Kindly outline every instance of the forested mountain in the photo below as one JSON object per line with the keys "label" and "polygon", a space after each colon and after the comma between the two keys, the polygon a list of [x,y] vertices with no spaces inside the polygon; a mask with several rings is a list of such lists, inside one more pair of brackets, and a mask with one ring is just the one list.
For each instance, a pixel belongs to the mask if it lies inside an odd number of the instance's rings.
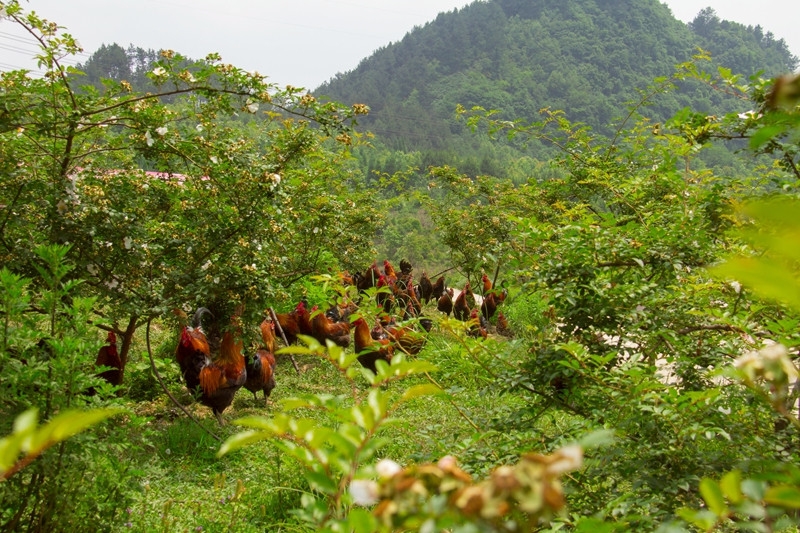
{"label": "forested mountain", "polygon": [[[361,102],[371,107],[371,114],[362,123],[390,148],[398,150],[455,151],[465,154],[477,146],[465,147],[464,128],[453,119],[456,104],[501,110],[510,117],[532,120],[543,107],[565,110],[570,120],[584,122],[601,131],[610,131],[610,125],[626,111],[626,104],[657,77],[671,75],[676,64],[689,60],[698,47],[709,52],[715,62],[745,76],[762,70],[767,76],[793,69],[798,63],[783,41],[760,29],[720,20],[711,9],[705,9],[688,25],[674,18],[668,7],[657,0],[492,0],[475,2],[462,9],[440,14],[435,20],[408,33],[400,42],[388,45],[362,61],[354,71],[338,75],[315,92],[346,103]],[[683,90],[664,98],[648,111],[661,121],[688,104],[703,112],[719,112],[725,96],[688,84]]]}

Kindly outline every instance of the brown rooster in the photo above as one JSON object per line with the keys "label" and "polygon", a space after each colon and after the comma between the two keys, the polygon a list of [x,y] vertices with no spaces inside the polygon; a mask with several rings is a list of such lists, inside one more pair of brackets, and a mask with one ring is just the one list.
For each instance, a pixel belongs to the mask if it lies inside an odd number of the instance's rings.
{"label": "brown rooster", "polygon": [[481,305],[481,313],[484,318],[488,320],[494,316],[498,305],[497,296],[494,292],[490,292],[485,296]]}
{"label": "brown rooster", "polygon": [[473,337],[477,337],[488,338],[488,322],[478,311],[478,309],[472,309],[469,316],[469,327],[468,334]]}
{"label": "brown rooster", "polygon": [[118,352],[116,334],[110,330],[107,335],[107,344],[100,348],[95,363],[95,367],[111,367],[97,375],[112,385],[121,385],[123,376],[122,371],[122,363]]}
{"label": "brown rooster", "polygon": [[319,310],[317,306],[313,306],[311,313],[311,321],[312,335],[320,344],[325,345],[327,340],[331,340],[335,344],[343,348],[347,348],[350,343],[350,323],[346,321],[336,322],[332,320],[323,312]]}
{"label": "brown rooster", "polygon": [[434,295],[434,287],[426,271],[423,270],[420,279],[418,286],[418,295],[421,301],[426,304],[429,302]]}
{"label": "brown rooster", "polygon": [[310,319],[310,313],[304,301],[300,301],[292,311],[288,313],[276,313],[276,317],[279,325],[288,343],[293,345],[297,342],[299,334],[310,336],[312,335],[312,329]]}
{"label": "brown rooster", "polygon": [[433,284],[433,289],[431,298],[438,298],[444,293],[446,289],[445,280],[444,276],[442,274]]}
{"label": "brown rooster", "polygon": [[497,316],[497,320],[496,329],[497,333],[506,337],[513,338],[513,332],[510,327],[507,319],[504,314],[500,311]]}
{"label": "brown rooster", "polygon": [[383,263],[384,267],[384,273],[387,278],[393,282],[397,281],[398,277],[396,272],[394,268],[391,264],[388,259],[385,259]]}
{"label": "brown rooster", "polygon": [[484,296],[490,293],[491,290],[493,285],[487,274],[484,272],[481,277],[482,283],[483,294]]}
{"label": "brown rooster", "polygon": [[456,319],[464,321],[468,320],[471,312],[471,308],[468,303],[467,299],[467,295],[471,295],[471,284],[467,281],[463,290],[458,295],[453,303],[453,314]]}
{"label": "brown rooster", "polygon": [[374,373],[377,373],[376,361],[383,360],[390,365],[394,349],[391,340],[387,338],[372,339],[371,329],[363,317],[359,317],[354,323],[354,337],[355,353],[360,364]]}
{"label": "brown rooster", "polygon": [[442,292],[437,301],[437,309],[442,312],[449,316],[453,309],[453,299],[454,291],[451,287]]}
{"label": "brown rooster", "polygon": [[403,352],[409,355],[416,355],[422,350],[426,343],[428,332],[422,318],[419,323],[424,326],[422,332],[410,325],[389,324],[384,328],[387,334],[388,338],[392,343],[395,349]]}
{"label": "brown rooster", "polygon": [[381,306],[384,312],[388,314],[392,312],[392,308],[395,306],[394,287],[392,282],[385,275],[380,274],[376,286],[378,290],[376,294],[376,300],[379,306]]}
{"label": "brown rooster", "polygon": [[260,325],[261,334],[264,345],[256,351],[253,355],[246,363],[246,369],[247,375],[244,387],[252,393],[257,401],[257,391],[263,391],[266,406],[269,397],[276,384],[275,375],[276,359],[274,354],[276,349],[275,330],[275,325],[273,321],[269,319],[265,319]]}
{"label": "brown rooster", "polygon": [[231,318],[231,327],[222,333],[217,356],[212,358],[209,342],[200,325],[201,316],[206,313],[211,314],[209,310],[201,307],[195,314],[192,325],[183,327],[176,351],[176,355],[188,389],[199,397],[201,403],[211,408],[219,423],[225,425],[221,414],[233,401],[235,394],[243,385],[246,379],[245,359],[243,354],[242,331],[240,316],[243,307],[240,306]]}
{"label": "brown rooster", "polygon": [[376,261],[374,261],[370,267],[362,274],[356,274],[354,277],[355,284],[359,292],[362,292],[375,286],[381,274]]}
{"label": "brown rooster", "polygon": [[210,356],[210,349],[207,338],[201,324],[202,315],[211,313],[207,308],[201,307],[194,314],[191,325],[185,323],[188,319],[185,313],[177,308],[174,312],[184,324],[181,329],[180,339],[176,351],[176,359],[187,387],[190,391],[195,392],[199,387],[199,375],[201,370]]}

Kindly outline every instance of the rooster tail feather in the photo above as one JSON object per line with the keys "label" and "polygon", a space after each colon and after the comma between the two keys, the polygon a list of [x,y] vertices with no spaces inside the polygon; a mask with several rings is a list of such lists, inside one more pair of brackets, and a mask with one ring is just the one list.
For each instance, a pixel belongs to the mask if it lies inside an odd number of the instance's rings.
{"label": "rooster tail feather", "polygon": [[204,394],[211,397],[219,388],[223,378],[223,373],[222,369],[215,365],[206,365],[200,370],[199,377],[200,385]]}
{"label": "rooster tail feather", "polygon": [[193,316],[192,323],[192,328],[197,328],[201,327],[201,322],[203,314],[209,314],[213,319],[214,315],[208,308],[201,307],[198,308]]}

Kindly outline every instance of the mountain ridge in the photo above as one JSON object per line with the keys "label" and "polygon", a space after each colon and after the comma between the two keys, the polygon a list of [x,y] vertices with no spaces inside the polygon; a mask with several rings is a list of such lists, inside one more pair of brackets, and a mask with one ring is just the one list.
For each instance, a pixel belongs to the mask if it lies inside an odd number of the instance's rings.
{"label": "mountain ridge", "polygon": [[[719,19],[711,9],[704,10],[688,25],[675,18],[668,7],[657,0],[491,0],[474,2],[462,8],[438,15],[434,20],[413,29],[403,39],[375,51],[350,72],[338,75],[316,89],[313,93],[347,103],[366,103],[372,111],[363,123],[366,129],[377,132],[392,148],[445,149],[465,130],[452,119],[456,104],[502,110],[511,117],[533,119],[543,106],[564,110],[570,118],[602,130],[624,111],[625,105],[655,78],[672,74],[675,65],[690,60],[697,48],[708,50],[716,63],[749,76],[762,69],[769,77],[796,68],[798,59],[790,53],[785,42],[757,28]],[[680,92],[655,105],[652,115],[662,120],[688,105],[713,113],[724,104],[724,98],[692,87],[690,92]]]}

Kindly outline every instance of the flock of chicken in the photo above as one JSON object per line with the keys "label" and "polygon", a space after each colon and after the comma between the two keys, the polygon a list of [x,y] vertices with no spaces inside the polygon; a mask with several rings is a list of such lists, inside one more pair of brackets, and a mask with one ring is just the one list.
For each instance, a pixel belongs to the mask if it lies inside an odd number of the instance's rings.
{"label": "flock of chicken", "polygon": [[[401,260],[399,274],[387,259],[382,272],[375,261],[364,273],[341,274],[342,284],[356,286],[364,306],[363,294],[374,288],[374,300],[377,322],[371,327],[355,301],[335,306],[323,312],[316,305],[309,310],[305,301],[300,301],[290,313],[271,313],[259,326],[262,345],[246,358],[243,340],[242,307],[236,308],[228,325],[216,319],[213,312],[204,307],[198,308],[191,319],[181,310],[174,311],[182,323],[175,354],[186,386],[202,404],[211,408],[219,423],[223,424],[222,412],[232,404],[236,392],[243,387],[252,392],[256,400],[258,391],[264,392],[265,405],[276,384],[275,377],[277,338],[281,338],[287,345],[296,343],[301,335],[312,337],[324,345],[329,341],[343,348],[349,347],[352,341],[359,363],[374,373],[378,372],[381,360],[388,365],[395,353],[418,354],[424,346],[434,321],[422,314],[422,306],[435,299],[439,311],[469,323],[469,334],[478,337],[486,337],[489,320],[506,297],[507,291],[492,291],[492,283],[484,273],[482,280],[482,294],[474,294],[468,282],[462,291],[446,287],[443,275],[433,284],[424,271],[418,284],[414,283],[411,264]],[[101,348],[97,364],[114,367],[110,359],[116,352],[115,340],[109,333],[108,345]],[[497,333],[507,332],[507,323],[501,312],[497,314]],[[102,377],[116,381],[116,374]]]}

